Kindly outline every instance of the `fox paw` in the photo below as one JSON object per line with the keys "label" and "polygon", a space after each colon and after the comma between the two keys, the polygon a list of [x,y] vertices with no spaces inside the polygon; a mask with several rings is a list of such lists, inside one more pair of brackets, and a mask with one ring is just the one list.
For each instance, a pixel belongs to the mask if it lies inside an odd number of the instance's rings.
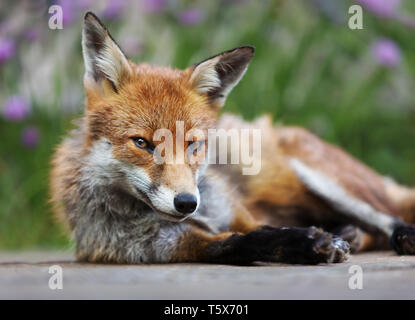
{"label": "fox paw", "polygon": [[315,263],[338,263],[346,261],[348,259],[350,252],[350,247],[347,241],[342,240],[340,237],[334,236],[332,234],[325,232],[321,229],[314,227],[310,227],[308,234],[308,238],[313,240],[312,248],[314,255],[311,256]]}
{"label": "fox paw", "polygon": [[391,237],[390,242],[394,250],[400,255],[415,255],[415,227],[409,226],[398,226],[394,231]]}
{"label": "fox paw", "polygon": [[348,243],[350,247],[350,252],[353,253],[357,252],[360,248],[362,244],[362,240],[363,234],[360,228],[357,227],[352,225],[347,225],[339,227],[334,230],[333,229],[333,234],[339,237]]}

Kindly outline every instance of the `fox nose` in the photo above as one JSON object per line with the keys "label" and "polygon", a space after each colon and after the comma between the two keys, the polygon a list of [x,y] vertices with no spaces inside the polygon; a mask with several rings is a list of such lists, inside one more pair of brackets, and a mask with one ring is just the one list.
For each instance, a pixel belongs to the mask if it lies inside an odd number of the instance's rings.
{"label": "fox nose", "polygon": [[188,214],[194,212],[197,206],[197,199],[194,195],[187,193],[182,193],[177,195],[174,199],[174,205],[177,211],[184,214]]}

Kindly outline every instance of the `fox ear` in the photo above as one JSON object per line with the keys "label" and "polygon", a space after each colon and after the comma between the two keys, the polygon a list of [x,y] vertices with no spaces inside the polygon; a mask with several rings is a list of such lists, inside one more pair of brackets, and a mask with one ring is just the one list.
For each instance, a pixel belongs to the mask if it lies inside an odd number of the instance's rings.
{"label": "fox ear", "polygon": [[85,66],[86,70],[84,80],[86,86],[95,85],[104,92],[111,90],[117,92],[122,83],[132,72],[131,67],[126,57],[119,47],[113,39],[107,29],[93,13],[89,12],[85,14],[82,36],[82,48]]}
{"label": "fox ear", "polygon": [[250,46],[243,46],[221,53],[193,66],[193,70],[190,77],[190,81],[192,85],[198,93],[207,95],[209,99],[215,106],[222,107],[224,104],[227,96],[233,88],[233,87],[237,85],[247,69],[248,65],[254,54],[254,47]]}

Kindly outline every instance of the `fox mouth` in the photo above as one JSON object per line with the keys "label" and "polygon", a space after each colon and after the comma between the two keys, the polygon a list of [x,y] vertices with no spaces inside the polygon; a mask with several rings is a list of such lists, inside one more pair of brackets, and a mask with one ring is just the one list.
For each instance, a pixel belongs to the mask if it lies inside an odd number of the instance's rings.
{"label": "fox mouth", "polygon": [[175,222],[181,222],[193,216],[196,212],[196,211],[190,214],[184,215],[178,215],[170,213],[163,212],[152,207],[153,209],[154,210],[164,218],[167,220]]}
{"label": "fox mouth", "polygon": [[181,215],[183,214],[176,214],[169,212],[162,211],[155,207],[152,203],[148,196],[138,188],[134,188],[139,196],[138,199],[142,201],[146,204],[155,212],[160,215],[163,219],[174,222],[181,222],[195,215],[197,211],[197,210],[189,214]]}

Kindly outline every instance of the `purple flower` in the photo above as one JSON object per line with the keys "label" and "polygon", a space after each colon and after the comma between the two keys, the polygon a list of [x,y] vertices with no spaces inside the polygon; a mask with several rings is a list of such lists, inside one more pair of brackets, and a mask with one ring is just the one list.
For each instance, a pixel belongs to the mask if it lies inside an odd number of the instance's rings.
{"label": "purple flower", "polygon": [[373,55],[377,62],[381,65],[388,67],[395,67],[400,64],[401,58],[401,53],[399,48],[396,43],[389,39],[380,39],[373,45],[372,50]]}
{"label": "purple flower", "polygon": [[74,1],[76,2],[76,6],[80,9],[85,10],[89,8],[93,5],[93,0],[76,0],[78,1]]}
{"label": "purple flower", "polygon": [[187,10],[181,12],[178,17],[179,22],[184,25],[193,25],[201,22],[204,18],[204,13],[201,9],[195,8]]}
{"label": "purple flower", "polygon": [[39,34],[38,30],[34,29],[28,29],[23,35],[25,39],[32,42],[33,41],[37,40],[39,38]]}
{"label": "purple flower", "polygon": [[159,13],[163,11],[165,9],[167,2],[166,0],[142,0],[143,7],[146,12],[155,13]]}
{"label": "purple flower", "polygon": [[63,13],[62,19],[63,25],[70,25],[75,19],[77,15],[76,10],[76,2],[72,0],[59,0],[56,4],[62,7],[62,15]]}
{"label": "purple flower", "polygon": [[8,60],[14,56],[16,50],[14,41],[12,39],[8,38],[0,38],[0,63],[2,63]]}
{"label": "purple flower", "polygon": [[110,19],[115,19],[119,18],[122,13],[122,12],[124,9],[126,4],[125,0],[112,0],[108,2],[108,4],[102,13],[105,18]]}
{"label": "purple flower", "polygon": [[9,97],[4,103],[3,112],[3,117],[7,120],[16,122],[24,119],[28,116],[29,112],[29,106],[25,99],[20,96],[17,95]]}
{"label": "purple flower", "polygon": [[34,126],[28,126],[30,127],[26,127],[22,132],[21,137],[21,141],[23,145],[27,147],[32,148],[36,147],[39,142],[39,133],[38,129]]}
{"label": "purple flower", "polygon": [[384,17],[392,17],[396,15],[398,10],[400,6],[400,0],[357,0],[358,4],[359,3],[369,10],[378,15]]}

